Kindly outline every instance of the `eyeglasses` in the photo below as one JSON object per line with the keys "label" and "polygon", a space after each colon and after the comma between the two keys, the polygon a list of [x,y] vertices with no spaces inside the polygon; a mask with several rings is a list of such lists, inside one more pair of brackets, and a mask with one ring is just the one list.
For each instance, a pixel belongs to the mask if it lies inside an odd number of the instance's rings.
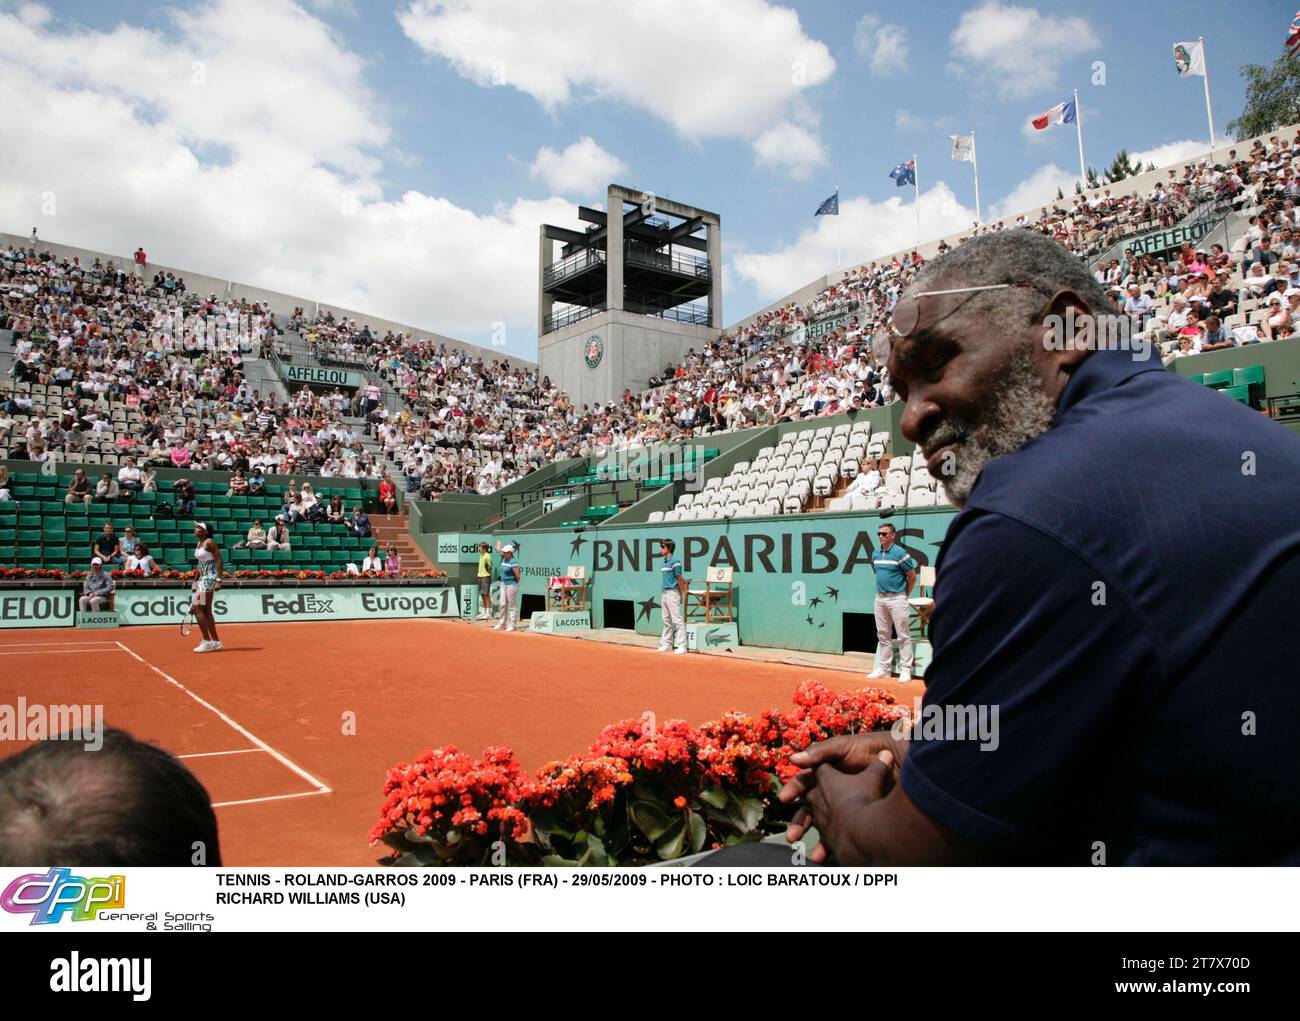
{"label": "eyeglasses", "polygon": [[902,339],[914,334],[920,320],[920,303],[918,299],[925,297],[964,294],[969,295],[943,316],[943,320],[953,314],[976,294],[994,290],[1008,289],[1012,287],[1029,287],[1033,285],[1004,283],[1000,284],[921,292],[907,295],[897,302],[892,313],[892,324],[895,334]]}

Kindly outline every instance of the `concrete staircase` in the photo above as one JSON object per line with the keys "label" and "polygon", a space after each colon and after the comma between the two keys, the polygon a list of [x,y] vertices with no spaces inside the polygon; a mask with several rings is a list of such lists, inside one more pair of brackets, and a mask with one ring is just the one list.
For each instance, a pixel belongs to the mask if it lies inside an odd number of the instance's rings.
{"label": "concrete staircase", "polygon": [[395,547],[401,559],[401,565],[404,570],[432,570],[437,566],[428,559],[410,537],[407,514],[389,515],[370,514],[374,541],[386,551],[390,546]]}

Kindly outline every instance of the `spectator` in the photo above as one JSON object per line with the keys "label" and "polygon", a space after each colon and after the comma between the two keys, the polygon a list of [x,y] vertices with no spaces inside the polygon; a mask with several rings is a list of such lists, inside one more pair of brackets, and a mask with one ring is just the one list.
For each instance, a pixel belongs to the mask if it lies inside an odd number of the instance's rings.
{"label": "spectator", "polygon": [[395,578],[401,575],[401,561],[395,546],[390,544],[385,561],[385,569],[389,576]]}
{"label": "spectator", "polygon": [[124,561],[129,561],[136,552],[139,545],[139,541],[134,528],[132,525],[127,525],[119,541],[119,549]]}
{"label": "spectator", "polygon": [[107,563],[118,564],[124,561],[118,538],[111,523],[106,522],[100,535],[96,537],[91,546],[91,555]]}
{"label": "spectator", "polygon": [[91,567],[83,583],[83,592],[79,601],[80,611],[98,611],[106,607],[110,609],[115,591],[115,582],[109,573],[103,570],[102,561],[98,556],[91,560]]}
{"label": "spectator", "polygon": [[196,494],[195,488],[188,478],[182,477],[173,483],[174,502],[173,506],[176,514],[180,516],[192,517],[194,513]]}
{"label": "spectator", "polygon": [[267,534],[260,519],[254,521],[246,534],[245,540],[236,544],[234,548],[261,549],[267,548]]}
{"label": "spectator", "polygon": [[65,497],[65,505],[79,502],[87,506],[92,502],[92,489],[91,484],[83,469],[77,468],[70,482]]}
{"label": "spectator", "polygon": [[146,543],[137,544],[135,554],[128,556],[123,568],[129,572],[138,572],[146,578],[157,572],[159,568]]}
{"label": "spectator", "polygon": [[104,472],[96,486],[95,500],[110,506],[120,497],[120,490],[111,473]]}
{"label": "spectator", "polygon": [[266,536],[266,549],[290,551],[290,534],[283,515],[277,515],[275,522]]}
{"label": "spectator", "polygon": [[398,513],[396,501],[396,487],[386,473],[379,485],[379,499],[384,509],[384,513],[388,515],[394,515]]}
{"label": "spectator", "polygon": [[142,474],[133,457],[127,457],[119,469],[117,480],[119,489],[124,499],[131,500],[142,488]]}
{"label": "spectator", "polygon": [[249,483],[247,478],[241,469],[236,469],[233,474],[227,492],[227,496],[230,497],[240,496],[241,497],[249,495]]}
{"label": "spectator", "polygon": [[13,868],[37,863],[62,868],[222,865],[217,822],[208,794],[196,778],[173,755],[112,728],[104,728],[95,741],[56,739],[41,741],[0,762],[0,867]]}
{"label": "spectator", "polygon": [[335,495],[331,497],[329,505],[326,511],[326,520],[332,524],[344,524],[347,516],[345,507],[344,507],[341,496]]}
{"label": "spectator", "polygon": [[372,533],[371,524],[368,517],[363,511],[361,505],[356,505],[347,523],[348,529],[353,536],[360,538],[370,538]]}
{"label": "spectator", "polygon": [[265,489],[265,476],[261,465],[253,465],[251,473],[249,477],[249,495],[259,496],[264,495]]}
{"label": "spectator", "polygon": [[141,479],[141,491],[145,493],[157,493],[157,482],[156,473],[152,467],[146,466],[140,471]]}
{"label": "spectator", "polygon": [[383,559],[379,557],[377,547],[373,546],[369,548],[367,556],[363,560],[360,569],[361,574],[367,576],[376,576],[382,573],[384,568],[384,563]]}
{"label": "spectator", "polygon": [[8,502],[13,500],[10,488],[10,480],[7,466],[0,464],[0,502]]}

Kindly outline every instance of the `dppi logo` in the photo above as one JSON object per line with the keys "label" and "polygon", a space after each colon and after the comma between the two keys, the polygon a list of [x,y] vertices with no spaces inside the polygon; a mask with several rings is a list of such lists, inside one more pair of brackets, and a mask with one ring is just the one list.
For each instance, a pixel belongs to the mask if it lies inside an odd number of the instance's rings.
{"label": "dppi logo", "polygon": [[12,914],[32,914],[31,925],[58,923],[68,911],[73,911],[73,921],[94,920],[100,910],[124,908],[125,902],[125,876],[117,875],[101,878],[87,878],[71,875],[69,868],[52,868],[44,875],[33,873],[22,875],[13,880],[0,895],[0,907]]}

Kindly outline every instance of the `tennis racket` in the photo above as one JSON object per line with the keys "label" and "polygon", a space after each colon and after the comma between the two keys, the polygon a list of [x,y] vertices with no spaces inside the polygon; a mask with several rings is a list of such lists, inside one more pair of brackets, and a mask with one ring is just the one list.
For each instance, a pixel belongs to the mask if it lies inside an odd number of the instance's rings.
{"label": "tennis racket", "polygon": [[195,620],[193,611],[193,607],[197,593],[196,587],[193,583],[191,586],[191,600],[187,605],[180,626],[180,632],[182,636],[187,636],[191,633]]}

